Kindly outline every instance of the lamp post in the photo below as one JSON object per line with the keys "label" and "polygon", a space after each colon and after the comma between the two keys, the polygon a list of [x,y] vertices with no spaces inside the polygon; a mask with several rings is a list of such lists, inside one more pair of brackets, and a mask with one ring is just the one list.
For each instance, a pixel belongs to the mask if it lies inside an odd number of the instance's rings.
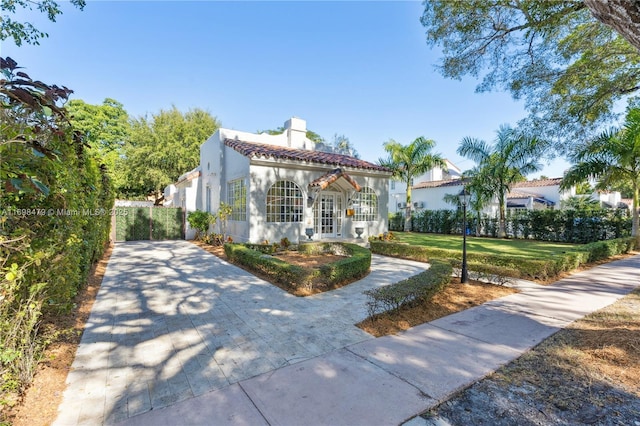
{"label": "lamp post", "polygon": [[463,247],[462,260],[461,279],[461,283],[467,283],[468,281],[467,259],[466,252],[466,207],[470,200],[470,194],[464,186],[463,189],[458,196],[461,204],[463,208],[463,225],[462,229],[463,237]]}

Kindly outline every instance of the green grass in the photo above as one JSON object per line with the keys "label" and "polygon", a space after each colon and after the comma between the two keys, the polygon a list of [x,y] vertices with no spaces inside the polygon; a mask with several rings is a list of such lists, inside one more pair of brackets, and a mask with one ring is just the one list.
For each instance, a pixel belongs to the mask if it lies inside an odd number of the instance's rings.
{"label": "green grass", "polygon": [[[575,244],[555,243],[526,240],[500,239],[467,236],[467,253],[501,254],[512,256],[517,256],[535,259],[543,259],[550,258],[579,246]],[[419,246],[425,246],[443,249],[456,250],[462,250],[462,235],[456,235],[428,234],[418,233],[393,232],[396,237],[397,241]]]}

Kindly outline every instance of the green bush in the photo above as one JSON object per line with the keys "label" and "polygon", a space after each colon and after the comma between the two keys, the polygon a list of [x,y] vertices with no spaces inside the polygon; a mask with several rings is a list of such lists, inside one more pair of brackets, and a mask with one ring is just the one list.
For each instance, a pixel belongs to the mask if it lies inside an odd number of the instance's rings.
{"label": "green bush", "polygon": [[196,231],[195,239],[200,240],[207,236],[210,225],[215,222],[215,217],[211,213],[203,211],[198,210],[189,212],[187,216],[187,220],[191,228],[195,229]]}
{"label": "green bush", "polygon": [[426,301],[444,289],[451,279],[452,267],[446,262],[433,259],[429,269],[421,273],[397,283],[366,291],[364,293],[368,298],[366,303],[369,317],[372,317],[378,313],[397,310],[401,307],[409,303],[416,301]]}
{"label": "green bush", "polygon": [[[252,270],[260,272],[268,276],[276,282],[281,283],[294,288],[300,285],[304,286],[308,286],[313,276],[318,271],[313,271],[290,264],[265,253],[253,249],[243,244],[232,244],[228,243],[224,245],[225,254],[230,261],[241,265]],[[271,247],[269,244],[264,246]]]}
{"label": "green bush", "polygon": [[253,250],[260,252],[264,254],[271,254],[275,253],[277,247],[272,244],[262,244],[244,243],[245,246],[250,249]]}
{"label": "green bush", "polygon": [[225,244],[224,248],[228,259],[232,262],[268,275],[275,281],[289,286],[293,288],[303,287],[310,288],[315,280],[319,280],[330,287],[343,282],[358,279],[365,275],[370,270],[371,252],[364,248],[354,244],[332,243],[306,243],[298,245],[298,251],[302,253],[311,254],[329,253],[346,257],[338,261],[324,265],[317,269],[304,268],[290,264],[270,255],[274,252],[274,246],[267,244]]}

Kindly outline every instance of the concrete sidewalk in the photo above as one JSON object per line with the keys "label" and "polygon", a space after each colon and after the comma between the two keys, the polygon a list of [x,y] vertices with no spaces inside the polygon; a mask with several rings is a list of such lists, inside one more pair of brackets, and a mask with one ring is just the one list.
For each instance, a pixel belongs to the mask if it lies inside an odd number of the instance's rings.
{"label": "concrete sidewalk", "polygon": [[[347,338],[340,338],[331,349],[300,361],[294,360],[266,372],[225,384],[216,390],[200,393],[158,409],[154,405],[141,414],[117,417],[106,406],[107,397],[102,397],[103,404],[101,422],[134,425],[218,424],[341,425],[389,425],[400,424],[441,402],[458,390],[480,379],[578,318],[610,304],[636,287],[640,276],[640,255],[581,272],[550,286],[525,286],[522,292],[414,328],[398,335],[374,339],[365,333],[349,342]],[[78,424],[90,422],[90,416],[70,411],[73,407],[65,404],[74,393],[65,396],[57,424]],[[320,307],[307,309],[306,314],[318,311],[311,324],[331,319],[332,314],[323,308],[342,298],[330,293],[320,296]],[[345,299],[333,307],[349,310],[356,308]],[[156,351],[154,344],[136,352],[139,356]],[[131,384],[146,382],[146,394],[154,393],[143,376]],[[392,270],[404,264],[394,258]],[[205,374],[209,369],[199,369],[198,374]],[[125,404],[135,406],[135,398]],[[84,388],[99,393],[105,390]],[[233,292],[235,287],[231,286],[224,291]],[[343,324],[348,336],[350,328]],[[290,334],[301,330],[288,329]],[[354,293],[345,298],[358,297]],[[296,315],[295,322],[303,319]],[[295,298],[289,301],[307,300]],[[403,267],[418,267],[412,264]]]}

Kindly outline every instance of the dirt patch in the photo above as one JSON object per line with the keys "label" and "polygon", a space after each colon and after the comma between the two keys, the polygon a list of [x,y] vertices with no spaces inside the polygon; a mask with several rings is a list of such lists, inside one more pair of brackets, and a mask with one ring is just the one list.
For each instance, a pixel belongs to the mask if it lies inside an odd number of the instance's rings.
{"label": "dirt patch", "polygon": [[476,281],[470,281],[466,284],[461,284],[458,278],[452,278],[451,283],[441,292],[427,302],[415,303],[396,312],[382,313],[356,324],[361,329],[377,337],[394,334],[412,327],[421,324],[479,305],[491,300],[518,292],[515,289]]}
{"label": "dirt patch", "polygon": [[86,287],[82,288],[74,300],[74,309],[66,315],[51,315],[43,318],[41,329],[48,336],[55,336],[53,341],[45,351],[42,362],[38,365],[33,381],[21,398],[18,404],[2,415],[3,419],[16,426],[43,426],[52,424],[57,416],[58,407],[62,400],[62,395],[66,387],[66,378],[70,369],[86,323],[102,281],[113,247],[109,246],[105,251],[101,260],[92,266]]}
{"label": "dirt patch", "polygon": [[451,424],[534,425],[555,425],[559,424],[584,425],[640,425],[640,289],[636,289],[633,293],[611,305],[576,322],[543,342],[531,351],[444,403],[436,410],[423,417],[437,416],[447,419]]}

